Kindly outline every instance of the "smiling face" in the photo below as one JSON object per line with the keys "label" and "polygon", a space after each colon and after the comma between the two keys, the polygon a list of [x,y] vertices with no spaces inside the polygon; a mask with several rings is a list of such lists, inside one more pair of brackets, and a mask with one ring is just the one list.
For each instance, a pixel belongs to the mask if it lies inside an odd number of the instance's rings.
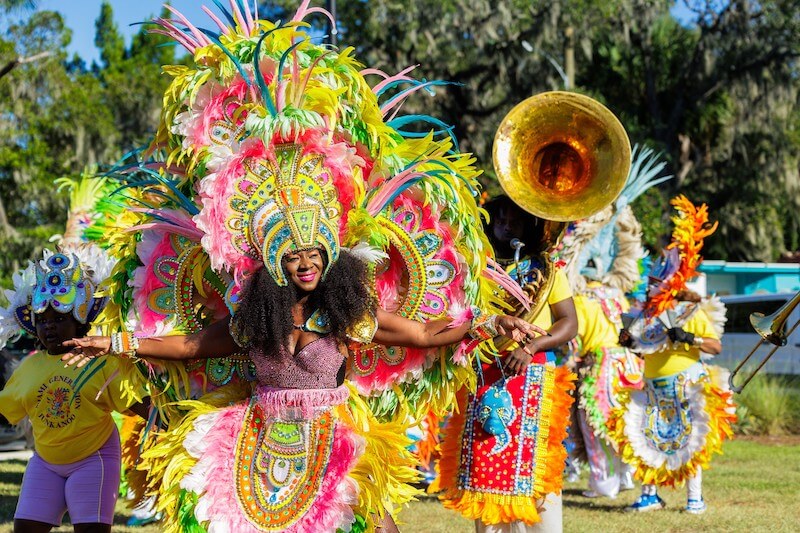
{"label": "smiling face", "polygon": [[62,346],[62,342],[85,334],[85,327],[77,321],[71,313],[59,313],[49,306],[44,311],[35,315],[35,324],[37,336],[48,352],[53,355],[59,355],[67,352],[70,348]]}
{"label": "smiling face", "polygon": [[287,252],[282,259],[282,264],[287,276],[301,292],[310,292],[317,288],[321,279],[325,264],[325,260],[322,252],[318,249],[313,249],[297,252]]}

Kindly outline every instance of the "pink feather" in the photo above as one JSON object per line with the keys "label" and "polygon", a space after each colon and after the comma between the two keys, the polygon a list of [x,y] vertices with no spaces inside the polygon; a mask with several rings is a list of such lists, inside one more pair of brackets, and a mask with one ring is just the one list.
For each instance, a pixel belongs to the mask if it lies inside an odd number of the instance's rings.
{"label": "pink feather", "polygon": [[[252,531],[253,526],[244,515],[237,500],[235,488],[236,444],[241,430],[246,407],[242,403],[222,409],[213,426],[202,439],[205,448],[195,467],[203,474],[204,491],[201,500],[214,503],[207,508],[214,522],[226,524],[232,531]],[[334,439],[329,459],[319,491],[309,509],[284,531],[291,532],[331,531],[341,528],[347,529],[354,519],[351,506],[357,503],[356,485],[348,476],[365,449],[363,439],[347,426],[337,421],[334,428]],[[322,466],[308,464],[310,468]]]}
{"label": "pink feather", "polygon": [[244,31],[245,35],[251,35],[252,29],[247,20],[242,13],[238,6],[238,2],[235,0],[230,0],[229,3],[235,19],[237,23]]}
{"label": "pink feather", "polygon": [[157,29],[150,29],[147,33],[151,33],[164,35],[174,40],[192,54],[194,54],[197,48],[196,45],[192,44],[189,40],[175,34],[167,30]]}
{"label": "pink feather", "polygon": [[212,20],[219,28],[223,34],[227,36],[230,35],[231,29],[218,18],[209,8],[205,6],[201,6],[201,8]]}
{"label": "pink feather", "polygon": [[376,73],[381,73],[386,78],[372,89],[376,94],[387,85],[394,82],[399,81],[413,81],[413,78],[405,75],[410,72],[420,65],[413,65],[404,69],[396,74],[392,76],[387,75],[381,71],[373,72]]}
{"label": "pink feather", "polygon": [[512,279],[503,269],[492,260],[488,258],[489,267],[483,270],[482,275],[487,278],[495,282],[499,285],[507,292],[520,302],[526,310],[530,309],[530,299],[517,282]]}
{"label": "pink feather", "polygon": [[205,36],[202,32],[189,22],[189,21],[184,15],[174,8],[169,4],[164,4],[164,7],[174,14],[186,27],[192,34],[194,36],[197,43],[203,46],[210,44],[211,42],[206,35]]}

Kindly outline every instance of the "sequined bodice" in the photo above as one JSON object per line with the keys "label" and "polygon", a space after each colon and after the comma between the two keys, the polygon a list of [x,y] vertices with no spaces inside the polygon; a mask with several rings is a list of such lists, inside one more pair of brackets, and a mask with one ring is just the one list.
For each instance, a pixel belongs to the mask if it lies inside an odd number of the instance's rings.
{"label": "sequined bodice", "polygon": [[301,348],[293,356],[286,348],[282,348],[278,354],[267,357],[257,350],[251,351],[251,358],[255,366],[257,379],[259,385],[277,388],[304,389],[330,389],[338,387],[337,376],[344,360],[344,356],[339,350],[335,338],[331,336],[324,336],[312,341]]}

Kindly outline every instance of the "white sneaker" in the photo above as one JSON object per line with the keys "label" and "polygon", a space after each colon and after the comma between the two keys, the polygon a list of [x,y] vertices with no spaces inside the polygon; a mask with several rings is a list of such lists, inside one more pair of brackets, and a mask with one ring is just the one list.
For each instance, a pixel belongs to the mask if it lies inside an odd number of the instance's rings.
{"label": "white sneaker", "polygon": [[684,509],[685,512],[692,514],[702,514],[706,511],[707,507],[702,497],[699,500],[691,499],[688,500],[687,505]]}

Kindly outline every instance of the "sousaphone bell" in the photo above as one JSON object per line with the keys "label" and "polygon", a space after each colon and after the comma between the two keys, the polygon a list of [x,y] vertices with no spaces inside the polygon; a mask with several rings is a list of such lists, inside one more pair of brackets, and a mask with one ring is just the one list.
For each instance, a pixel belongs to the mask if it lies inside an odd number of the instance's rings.
{"label": "sousaphone bell", "polygon": [[[551,247],[567,222],[589,217],[613,202],[624,188],[631,165],[631,146],[624,128],[611,111],[594,99],[578,93],[555,91],[535,95],[515,106],[502,121],[496,133],[493,148],[493,164],[500,184],[510,199],[526,211],[546,221],[544,238]],[[533,304],[521,315],[527,320],[532,320],[543,306],[545,298],[535,298]],[[495,339],[498,349],[507,349],[510,343]],[[551,265],[545,266],[547,280],[552,282]],[[540,285],[535,292],[546,295],[548,288]],[[525,243],[534,246],[541,243]]]}
{"label": "sousaphone bell", "polygon": [[554,91],[539,94],[529,98],[514,107],[502,121],[496,133],[493,148],[493,162],[498,179],[506,194],[519,206],[537,217],[551,221],[566,222],[585,218],[599,211],[615,200],[625,185],[630,167],[631,149],[627,134],[618,119],[603,105],[588,96],[570,92]]}

